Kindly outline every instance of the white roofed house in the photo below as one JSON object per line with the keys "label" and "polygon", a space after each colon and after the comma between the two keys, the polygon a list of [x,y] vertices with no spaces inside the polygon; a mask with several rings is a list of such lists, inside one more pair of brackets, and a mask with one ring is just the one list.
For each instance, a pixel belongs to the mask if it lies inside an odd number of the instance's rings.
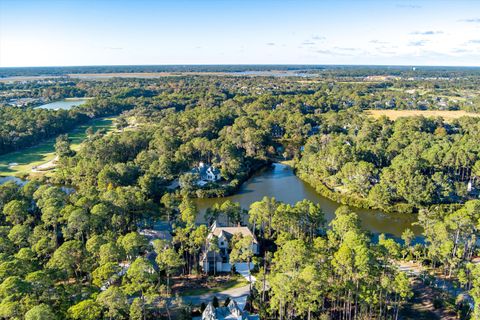
{"label": "white roofed house", "polygon": [[[252,241],[251,248],[254,255],[259,254],[259,245],[255,236],[249,228],[245,226],[229,227],[219,227],[215,221],[210,228],[210,232],[207,237],[207,243],[204,248],[200,261],[201,266],[205,272],[209,273],[220,272],[227,272],[231,271],[231,267],[229,259],[229,255],[231,250],[231,240],[235,234],[240,234],[244,237],[251,237]],[[209,243],[216,238],[218,242],[218,250],[214,250]]]}
{"label": "white roofed house", "polygon": [[199,162],[198,166],[192,169],[192,173],[197,174],[199,175],[200,179],[199,184],[202,185],[208,182],[212,182],[219,181],[221,178],[221,174],[219,169],[211,165],[208,165],[203,162]]}

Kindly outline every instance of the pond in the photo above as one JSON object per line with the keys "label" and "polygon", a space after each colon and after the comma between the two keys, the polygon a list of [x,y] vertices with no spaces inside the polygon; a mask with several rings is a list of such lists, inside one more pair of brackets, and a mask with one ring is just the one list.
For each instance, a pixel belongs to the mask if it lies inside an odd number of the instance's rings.
{"label": "pond", "polygon": [[66,99],[58,101],[53,102],[36,107],[37,108],[47,109],[52,110],[57,110],[61,109],[65,110],[69,110],[75,106],[78,106],[83,104],[89,99],[87,98],[66,98]]}
{"label": "pond", "polygon": [[[239,191],[234,195],[222,198],[195,199],[202,218],[206,209],[216,203],[222,203],[227,200],[234,202],[239,202],[243,208],[248,209],[251,203],[261,200],[264,196],[271,197],[275,197],[277,201],[293,204],[304,199],[307,199],[320,204],[325,214],[328,223],[335,217],[334,211],[342,205],[321,196],[309,185],[298,178],[290,167],[276,162],[272,167],[261,171],[243,184]],[[411,228],[417,236],[422,232],[418,226],[412,226],[412,223],[416,221],[416,216],[407,214],[385,214],[377,210],[371,210],[350,208],[358,214],[363,228],[370,231],[375,234],[384,233],[392,236],[399,237],[406,228]]]}

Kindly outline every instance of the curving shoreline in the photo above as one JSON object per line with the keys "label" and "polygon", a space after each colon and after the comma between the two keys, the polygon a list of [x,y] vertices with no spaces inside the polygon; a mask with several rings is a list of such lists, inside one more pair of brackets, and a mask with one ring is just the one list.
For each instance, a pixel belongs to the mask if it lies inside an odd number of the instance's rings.
{"label": "curving shoreline", "polygon": [[373,204],[367,199],[350,196],[333,191],[323,184],[313,180],[310,176],[302,173],[298,174],[296,170],[293,167],[296,176],[316,190],[316,192],[325,197],[340,204],[341,204],[362,209],[379,210],[389,214],[417,214],[419,210],[423,209],[436,208],[444,206],[456,209],[461,207],[461,204],[454,203],[448,204],[433,204],[427,207],[423,207],[419,208],[406,203],[400,203],[390,206],[380,206]]}
{"label": "curving shoreline", "polygon": [[[266,169],[256,173],[241,186],[235,194],[226,197],[206,198],[199,198],[195,199],[201,217],[204,211],[216,203],[220,204],[228,200],[235,202],[239,202],[242,208],[248,210],[251,203],[261,200],[264,196],[269,197],[275,197],[276,200],[293,205],[297,202],[306,199],[320,204],[325,215],[327,222],[332,220],[335,216],[335,210],[343,204],[341,204],[321,195],[310,185],[301,179],[293,172],[292,167],[283,163],[273,163],[270,169]],[[375,234],[384,233],[399,237],[405,228],[411,228],[417,235],[421,235],[421,228],[412,225],[416,220],[416,215],[406,214],[392,214],[386,213],[380,210],[362,209],[351,208],[355,211],[359,217],[363,228]]]}

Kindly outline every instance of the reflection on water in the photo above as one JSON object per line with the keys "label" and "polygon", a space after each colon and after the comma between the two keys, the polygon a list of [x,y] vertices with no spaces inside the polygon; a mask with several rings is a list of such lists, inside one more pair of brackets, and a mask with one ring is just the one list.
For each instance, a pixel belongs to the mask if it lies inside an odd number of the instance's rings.
{"label": "reflection on water", "polygon": [[[251,203],[261,200],[264,196],[271,197],[275,197],[277,201],[293,204],[304,199],[307,199],[320,204],[324,212],[328,222],[333,219],[335,210],[340,206],[340,204],[320,196],[312,187],[295,176],[291,168],[283,164],[275,163],[272,168],[266,169],[259,173],[243,184],[238,193],[232,196],[221,198],[195,199],[202,216],[204,211],[215,203],[222,203],[227,200],[240,203],[243,208],[248,209]],[[352,208],[360,216],[362,227],[374,233],[384,233],[399,237],[405,228],[410,228],[417,234],[421,233],[420,228],[411,224],[415,221],[415,215],[385,214],[377,210],[371,210]]]}
{"label": "reflection on water", "polygon": [[66,99],[49,103],[36,107],[37,108],[44,109],[57,110],[61,109],[65,110],[69,110],[75,106],[78,106],[83,104],[89,99],[83,98],[69,98],[71,99]]}

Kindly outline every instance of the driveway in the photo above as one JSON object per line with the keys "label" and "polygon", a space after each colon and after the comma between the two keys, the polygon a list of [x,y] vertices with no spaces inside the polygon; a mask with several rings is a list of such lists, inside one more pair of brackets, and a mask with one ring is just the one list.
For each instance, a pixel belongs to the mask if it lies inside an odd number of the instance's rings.
{"label": "driveway", "polygon": [[[233,300],[234,299],[238,302],[239,298],[245,298],[249,295],[250,291],[250,284],[242,287],[229,289],[220,292],[214,293],[206,293],[201,295],[189,296],[183,296],[182,298],[185,304],[199,305],[203,302],[206,303],[211,302],[215,295],[219,300],[225,300],[227,297]],[[243,277],[249,282],[250,278],[249,276],[248,265],[247,263],[235,263],[235,271]],[[255,277],[251,276],[252,284],[256,281]],[[251,268],[253,268],[253,263],[250,264]]]}
{"label": "driveway", "polygon": [[215,295],[219,300],[225,300],[227,297],[231,299],[235,299],[245,297],[249,295],[249,285],[237,288],[228,289],[224,291],[213,293],[206,293],[201,295],[189,296],[182,296],[182,300],[187,304],[198,305],[203,302],[207,304],[212,301],[212,300]]}
{"label": "driveway", "polygon": [[[236,272],[240,274],[243,277],[249,282],[251,281],[253,284],[256,280],[256,279],[252,274],[250,279],[250,273],[248,269],[248,263],[235,263],[235,268]],[[250,269],[253,269],[254,266],[253,263],[250,263]]]}

